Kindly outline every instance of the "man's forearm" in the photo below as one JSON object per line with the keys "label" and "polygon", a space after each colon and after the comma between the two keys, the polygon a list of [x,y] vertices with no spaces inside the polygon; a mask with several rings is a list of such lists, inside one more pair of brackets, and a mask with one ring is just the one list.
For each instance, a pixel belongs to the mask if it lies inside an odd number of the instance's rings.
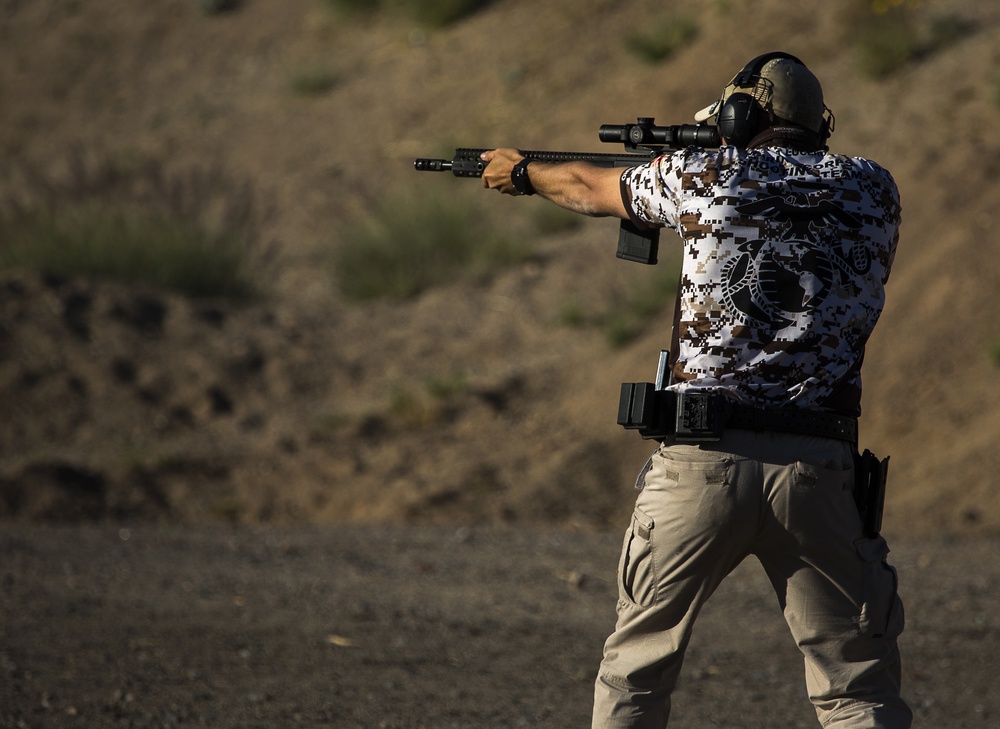
{"label": "man's forearm", "polygon": [[[533,161],[527,168],[528,176],[536,193],[565,208],[578,213],[591,216],[612,216],[624,219],[628,217],[620,192],[621,169],[597,166],[582,162],[548,163]],[[513,167],[524,158],[516,149],[498,149],[483,153],[483,160],[489,163],[482,176],[484,188],[496,189],[505,194],[517,194],[511,183],[511,173]]]}
{"label": "man's forearm", "polygon": [[536,193],[564,208],[585,215],[599,217],[610,216],[628,218],[620,193],[620,181],[623,170],[612,168],[602,168],[583,162],[571,162],[555,164],[532,162],[527,170]]}

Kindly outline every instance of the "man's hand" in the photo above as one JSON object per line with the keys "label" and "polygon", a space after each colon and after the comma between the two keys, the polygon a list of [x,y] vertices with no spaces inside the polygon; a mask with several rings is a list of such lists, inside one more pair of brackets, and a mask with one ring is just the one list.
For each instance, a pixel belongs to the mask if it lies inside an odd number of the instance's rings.
{"label": "man's hand", "polygon": [[511,183],[511,173],[514,166],[525,158],[517,149],[503,148],[482,153],[482,159],[488,164],[482,175],[482,183],[485,188],[496,189],[505,194],[514,195],[518,194]]}

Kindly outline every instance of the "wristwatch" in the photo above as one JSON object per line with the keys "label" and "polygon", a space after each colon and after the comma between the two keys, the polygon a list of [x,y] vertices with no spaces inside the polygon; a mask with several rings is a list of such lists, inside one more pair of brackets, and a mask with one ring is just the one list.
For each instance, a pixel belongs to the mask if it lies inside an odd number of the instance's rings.
{"label": "wristwatch", "polygon": [[525,158],[515,165],[511,172],[511,182],[516,192],[520,195],[535,195],[535,190],[528,176],[527,167],[532,160]]}

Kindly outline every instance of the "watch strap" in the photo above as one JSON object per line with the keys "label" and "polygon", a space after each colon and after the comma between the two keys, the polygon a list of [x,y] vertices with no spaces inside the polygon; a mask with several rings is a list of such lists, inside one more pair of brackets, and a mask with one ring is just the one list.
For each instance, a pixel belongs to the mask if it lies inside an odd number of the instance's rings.
{"label": "watch strap", "polygon": [[515,190],[521,195],[535,195],[535,190],[527,173],[527,166],[533,161],[528,158],[524,158],[513,167],[511,174],[511,183]]}

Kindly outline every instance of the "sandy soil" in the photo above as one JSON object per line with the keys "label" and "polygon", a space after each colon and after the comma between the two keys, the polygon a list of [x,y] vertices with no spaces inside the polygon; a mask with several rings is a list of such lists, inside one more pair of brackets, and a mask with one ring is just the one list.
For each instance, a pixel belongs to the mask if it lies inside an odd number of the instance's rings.
{"label": "sandy soil", "polygon": [[[208,528],[105,525],[98,527],[9,527],[1,532],[0,727],[204,727],[240,729],[301,726],[423,728],[588,727],[591,693],[604,637],[613,622],[618,534],[450,527],[252,527]],[[996,539],[894,540],[893,562],[899,570],[909,626],[903,640],[905,693],[922,728],[987,729],[1000,721],[1000,694],[993,676],[998,642],[994,599],[1000,580]],[[706,606],[688,655],[671,726],[745,728],[816,726],[803,686],[801,660],[785,627],[766,579],[756,563],[745,563]]]}

